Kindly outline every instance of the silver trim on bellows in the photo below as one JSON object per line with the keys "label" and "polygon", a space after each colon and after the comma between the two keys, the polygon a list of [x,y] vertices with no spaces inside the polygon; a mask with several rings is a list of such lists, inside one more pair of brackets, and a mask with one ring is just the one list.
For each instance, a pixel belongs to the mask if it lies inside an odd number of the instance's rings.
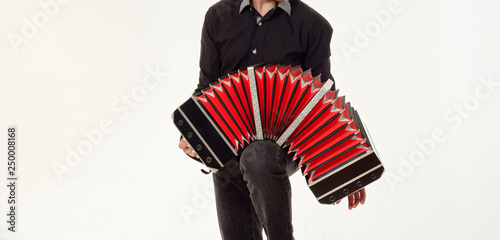
{"label": "silver trim on bellows", "polygon": [[304,119],[311,111],[314,107],[332,87],[333,83],[332,81],[328,80],[329,81],[325,82],[321,88],[307,104],[304,108],[300,113],[290,125],[280,137],[277,141],[278,146],[282,146],[288,138],[295,130]]}
{"label": "silver trim on bellows", "polygon": [[255,70],[253,66],[247,68],[248,72],[250,88],[252,105],[253,109],[254,120],[256,133],[256,140],[263,140],[263,135],[261,119],[259,101],[258,96],[257,85],[255,75]]}

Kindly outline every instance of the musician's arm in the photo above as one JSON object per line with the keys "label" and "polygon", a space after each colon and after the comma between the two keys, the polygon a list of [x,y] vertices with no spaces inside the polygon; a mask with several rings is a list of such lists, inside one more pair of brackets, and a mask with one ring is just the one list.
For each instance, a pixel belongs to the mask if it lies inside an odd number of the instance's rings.
{"label": "musician's arm", "polygon": [[206,13],[205,18],[202,29],[200,56],[199,66],[200,64],[199,82],[197,87],[195,93],[203,89],[208,87],[211,82],[217,81],[220,76],[222,75],[220,71],[222,63],[221,64],[220,53],[217,44],[215,40],[213,27],[215,23],[216,15],[215,11],[212,6]]}
{"label": "musician's arm", "polygon": [[302,64],[304,69],[311,69],[313,76],[321,75],[322,82],[328,79],[334,80],[330,71],[331,66],[330,59],[331,53],[330,48],[330,44],[332,36],[333,30],[327,21],[322,18],[317,20],[318,24],[313,25],[310,30],[309,34],[307,36],[307,51]]}
{"label": "musician's arm", "polygon": [[[214,9],[210,8],[205,15],[205,19],[203,24],[201,40],[200,61],[199,60],[200,69],[199,78],[199,82],[197,87],[193,93],[194,94],[198,92],[202,89],[207,88],[211,82],[216,81],[220,75],[220,69],[221,65],[220,56],[215,40],[214,41],[213,29],[212,27],[214,23]],[[190,157],[195,160],[200,161],[197,157],[196,154],[183,137],[181,136],[178,146],[184,153]]]}

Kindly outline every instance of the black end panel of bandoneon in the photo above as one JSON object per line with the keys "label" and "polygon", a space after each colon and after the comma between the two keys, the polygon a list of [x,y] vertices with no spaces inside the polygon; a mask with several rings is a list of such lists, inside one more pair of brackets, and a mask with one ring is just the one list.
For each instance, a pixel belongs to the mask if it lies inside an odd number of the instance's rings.
{"label": "black end panel of bandoneon", "polygon": [[[332,204],[341,199],[357,191],[380,178],[384,170],[382,165],[374,151],[354,163],[331,175],[325,178],[320,179],[310,187],[311,190],[317,198],[322,197],[318,201],[323,204]],[[339,187],[340,188],[326,195],[325,194]],[[359,178],[349,183],[348,182],[358,177]],[[348,184],[342,187],[339,186],[348,183]],[[375,169],[369,173],[371,169]],[[360,176],[366,173],[366,175]],[[381,167],[376,168],[377,166]]]}
{"label": "black end panel of bandoneon", "polygon": [[225,144],[224,136],[218,131],[217,126],[213,126],[207,117],[194,101],[191,97],[183,104],[179,108],[175,110],[172,117],[175,125],[184,137],[200,157],[205,165],[211,168],[219,169],[228,161],[236,156],[231,148]]}

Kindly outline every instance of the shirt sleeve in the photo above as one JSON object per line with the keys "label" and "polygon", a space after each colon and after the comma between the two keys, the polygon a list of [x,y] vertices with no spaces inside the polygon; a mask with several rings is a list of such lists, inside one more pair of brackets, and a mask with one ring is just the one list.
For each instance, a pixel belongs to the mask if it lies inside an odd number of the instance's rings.
{"label": "shirt sleeve", "polygon": [[[330,44],[332,36],[333,30],[326,20],[324,20],[323,24],[319,24],[314,26],[309,33],[308,38],[308,45],[306,55],[303,62],[304,69],[311,69],[313,76],[321,75],[322,82],[328,80],[326,79],[330,79],[335,83],[330,71],[331,66],[330,59],[331,54],[330,49]],[[335,90],[335,84],[331,87]]]}
{"label": "shirt sleeve", "polygon": [[196,93],[203,89],[208,87],[210,83],[218,80],[221,75],[220,71],[221,67],[220,50],[219,52],[218,46],[215,40],[214,34],[213,27],[215,23],[215,13],[212,6],[206,13],[202,29],[201,40],[200,60],[199,63],[200,66],[199,81],[197,88],[195,89],[195,93]]}

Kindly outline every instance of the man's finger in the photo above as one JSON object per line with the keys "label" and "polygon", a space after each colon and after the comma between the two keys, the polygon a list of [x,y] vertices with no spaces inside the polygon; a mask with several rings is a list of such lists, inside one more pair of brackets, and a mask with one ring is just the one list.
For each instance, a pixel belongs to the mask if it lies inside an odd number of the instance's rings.
{"label": "man's finger", "polygon": [[365,188],[362,188],[360,191],[360,198],[361,196],[360,203],[363,204],[364,204],[366,199],[366,193]]}
{"label": "man's finger", "polygon": [[353,194],[353,199],[354,197],[353,205],[353,209],[357,207],[359,203],[360,198],[359,193],[360,192],[356,192],[354,193]]}
{"label": "man's finger", "polygon": [[191,151],[191,152],[190,156],[193,157],[197,157],[198,156],[194,149],[193,150],[190,146],[189,148]]}
{"label": "man's finger", "polygon": [[348,196],[348,209],[351,210],[353,205],[353,198],[352,194]]}
{"label": "man's finger", "polygon": [[181,141],[179,144],[179,148],[181,148],[185,154],[186,154],[192,157],[196,157],[197,156],[196,152],[192,149],[186,141]]}
{"label": "man's finger", "polygon": [[185,153],[190,156],[192,157],[196,157],[197,155],[195,151],[191,148],[188,147],[188,148],[183,149],[184,153]]}
{"label": "man's finger", "polygon": [[189,144],[183,136],[179,142],[179,148],[183,149],[187,147]]}

